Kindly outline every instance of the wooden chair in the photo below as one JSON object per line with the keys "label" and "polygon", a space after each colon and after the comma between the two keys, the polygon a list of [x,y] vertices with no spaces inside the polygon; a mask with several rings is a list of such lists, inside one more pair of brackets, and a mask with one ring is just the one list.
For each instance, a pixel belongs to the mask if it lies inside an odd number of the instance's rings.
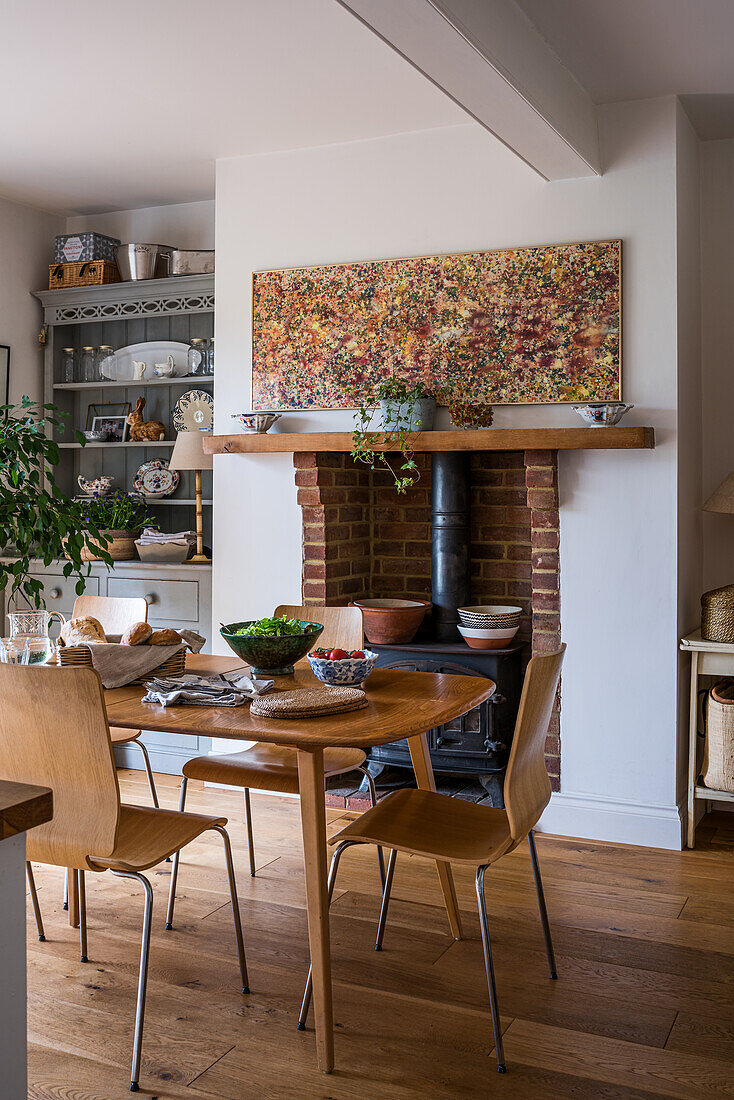
{"label": "wooden chair", "polygon": [[[87,595],[82,595],[76,598],[72,614],[72,618],[91,616],[99,621],[107,635],[121,635],[132,625],[138,622],[147,622],[148,604],[144,597],[106,597]],[[134,743],[141,752],[151,794],[153,804],[157,809],[159,804],[150,761],[146,746],[139,739],[143,731],[126,729],[119,727],[110,727],[110,735],[113,745]]]}
{"label": "wooden chair", "polygon": [[[142,873],[210,829],[218,832],[223,838],[238,951],[243,992],[249,993],[244,946],[229,836],[225,829],[226,819],[121,803],[100,678],[93,669],[69,667],[25,667],[0,664],[0,774],[13,781],[38,783],[53,789],[54,815],[51,821],[27,833],[28,860],[76,869],[80,908],[80,940],[82,961],[87,962],[85,872],[110,870],[116,875],[137,880],[145,891],[145,901],[130,1089],[138,1092],[152,914],[153,894],[149,881]],[[31,899],[37,904],[34,886]]]}
{"label": "wooden chair", "polygon": [[[183,768],[179,808],[184,809],[188,779],[243,788],[248,840],[250,873],[253,878],[256,874],[250,796],[250,788],[299,795],[299,785],[296,749],[269,744],[259,743],[244,751],[220,756],[201,756],[188,761]],[[363,645],[362,613],[358,607],[337,607],[280,605],[273,615],[323,622],[324,630],[319,640],[319,647],[332,648],[338,645],[347,651],[361,649]],[[365,764],[366,755],[361,749],[327,748],[324,752],[324,770],[326,778],[353,770],[359,770],[367,780],[371,805],[377,804],[374,780]],[[166,929],[172,928],[178,859],[175,855],[172,873]],[[381,886],[385,880],[382,851],[377,849]]]}
{"label": "wooden chair", "polygon": [[[551,789],[544,762],[544,746],[565,650],[564,644],[557,652],[532,658],[527,667],[504,784],[504,809],[490,808],[424,790],[402,790],[392,793],[329,840],[329,844],[337,844],[329,871],[328,890],[331,899],[342,852],[352,844],[371,843],[391,848],[374,950],[381,951],[397,852],[476,866],[476,891],[498,1071],[506,1072],[484,891],[484,878],[487,868],[519,845],[527,836],[551,978],[558,978],[533,829],[550,799]],[[310,968],[297,1028],[303,1030],[310,1006],[312,979]]]}

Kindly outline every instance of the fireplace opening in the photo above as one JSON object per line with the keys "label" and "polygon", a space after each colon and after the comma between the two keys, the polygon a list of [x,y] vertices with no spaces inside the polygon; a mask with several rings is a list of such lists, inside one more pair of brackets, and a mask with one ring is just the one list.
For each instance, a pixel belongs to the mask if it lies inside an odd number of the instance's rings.
{"label": "fireplace opening", "polygon": [[[559,536],[556,451],[492,452],[416,454],[421,480],[399,496],[387,472],[357,464],[345,453],[295,453],[294,460],[303,525],[303,602],[341,604],[356,598],[405,597],[432,600],[433,608],[415,639],[408,646],[371,646],[381,654],[377,665],[488,676],[497,683],[496,697],[457,722],[429,732],[429,747],[439,789],[498,805],[519,699],[524,667],[532,653],[555,650],[560,643]],[[456,608],[465,603],[515,603],[523,608],[520,632],[506,650],[482,652],[469,649],[458,634]],[[371,750],[370,765],[381,788],[404,784],[410,761],[405,743]],[[553,790],[560,789],[560,692],[546,740],[546,763]],[[336,805],[361,807],[365,795],[346,786],[344,778],[336,780],[330,798]]]}

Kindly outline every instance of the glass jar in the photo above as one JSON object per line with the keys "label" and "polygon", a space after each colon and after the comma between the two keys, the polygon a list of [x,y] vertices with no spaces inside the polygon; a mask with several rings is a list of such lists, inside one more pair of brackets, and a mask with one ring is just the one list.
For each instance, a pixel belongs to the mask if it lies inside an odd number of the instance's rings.
{"label": "glass jar", "polygon": [[103,381],[112,379],[114,376],[114,371],[115,353],[113,347],[109,345],[100,345],[97,353],[96,362],[96,377]]}
{"label": "glass jar", "polygon": [[97,349],[92,346],[83,346],[80,362],[81,382],[94,382],[98,380],[96,355]]}
{"label": "glass jar", "polygon": [[78,381],[78,363],[77,352],[75,348],[64,348],[62,351],[61,374],[61,379],[63,383],[72,383]]}
{"label": "glass jar", "polygon": [[208,375],[213,376],[214,372],[214,339],[213,337],[206,341],[206,358],[205,356],[206,368],[205,373]]}
{"label": "glass jar", "polygon": [[193,338],[187,354],[188,372],[191,375],[201,375],[206,373],[206,340],[199,338]]}

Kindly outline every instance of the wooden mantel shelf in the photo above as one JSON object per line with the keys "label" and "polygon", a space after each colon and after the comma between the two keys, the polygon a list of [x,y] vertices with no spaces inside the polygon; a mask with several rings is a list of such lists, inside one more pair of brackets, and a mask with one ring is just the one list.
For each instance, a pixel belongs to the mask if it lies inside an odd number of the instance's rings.
{"label": "wooden mantel shelf", "polygon": [[[650,427],[621,427],[528,428],[434,431],[414,434],[411,446],[415,452],[452,451],[516,451],[531,450],[642,449],[655,447],[654,429]],[[348,432],[322,432],[318,433],[284,433],[217,435],[203,437],[204,451],[213,454],[240,453],[349,452],[352,448],[352,434]],[[380,445],[376,432],[374,449],[394,449],[394,444]]]}

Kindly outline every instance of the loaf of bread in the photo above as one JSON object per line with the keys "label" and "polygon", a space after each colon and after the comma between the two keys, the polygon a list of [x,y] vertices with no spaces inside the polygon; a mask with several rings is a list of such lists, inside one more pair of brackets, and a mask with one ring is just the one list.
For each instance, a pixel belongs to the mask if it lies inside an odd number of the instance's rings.
{"label": "loaf of bread", "polygon": [[148,641],[153,632],[152,628],[147,622],[139,622],[134,624],[125,631],[121,637],[121,644],[133,646],[143,644]]}
{"label": "loaf of bread", "polygon": [[90,616],[70,619],[62,627],[58,640],[65,646],[84,645],[97,642],[106,642],[106,637],[100,622],[95,618]]}
{"label": "loaf of bread", "polygon": [[158,645],[165,646],[181,644],[183,640],[181,636],[177,631],[168,628],[164,628],[152,632],[147,640],[147,644],[152,645]]}

